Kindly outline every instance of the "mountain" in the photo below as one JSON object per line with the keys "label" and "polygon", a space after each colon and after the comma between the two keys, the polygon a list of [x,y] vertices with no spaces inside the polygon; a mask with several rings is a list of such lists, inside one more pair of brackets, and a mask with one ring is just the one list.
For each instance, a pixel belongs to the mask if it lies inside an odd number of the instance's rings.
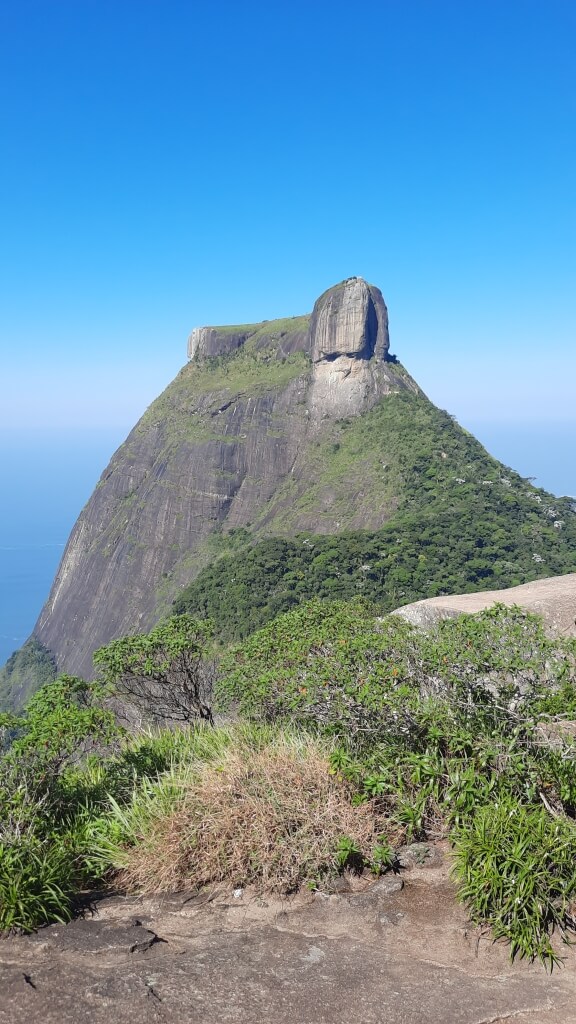
{"label": "mountain", "polygon": [[[187,365],[144,415],[109,463],[73,530],[48,599],[33,633],[34,650],[55,661],[59,670],[91,677],[93,650],[116,636],[147,629],[173,608],[173,601],[208,579],[224,598],[231,568],[246,566],[272,538],[282,538],[302,564],[295,568],[276,558],[274,571],[262,564],[254,580],[270,605],[264,616],[274,613],[274,588],[283,588],[291,602],[306,590],[339,580],[328,592],[341,592],[343,569],[350,589],[367,589],[372,597],[393,583],[395,603],[457,589],[485,589],[490,583],[505,586],[576,569],[576,514],[570,501],[549,496],[498,463],[445,413],[435,408],[390,350],[387,309],[379,289],[352,277],[321,295],[311,315],[241,326],[196,328],[189,337]],[[11,660],[18,679],[5,668],[0,683],[5,702],[19,702],[35,684],[18,651]],[[253,583],[244,589],[244,600],[261,600]]]}

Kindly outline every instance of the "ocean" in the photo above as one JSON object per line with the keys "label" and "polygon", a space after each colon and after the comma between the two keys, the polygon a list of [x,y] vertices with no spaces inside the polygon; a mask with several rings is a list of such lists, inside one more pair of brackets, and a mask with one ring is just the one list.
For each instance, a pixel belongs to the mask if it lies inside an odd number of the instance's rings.
{"label": "ocean", "polygon": [[111,455],[123,438],[117,431],[105,430],[101,432],[79,432],[73,436],[47,433],[42,436],[0,434],[0,476],[2,483],[0,495],[0,666],[30,635],[48,593],[69,534],[79,513],[89,497]]}
{"label": "ocean", "polygon": [[[66,434],[47,433],[42,436],[0,435],[0,471],[2,484],[0,500],[0,666],[21,645],[30,634],[47,597],[70,531],[113,453],[127,432],[118,429]],[[492,454],[524,475],[536,476],[536,484],[556,494],[576,494],[576,469],[574,459],[576,424],[523,424],[465,423],[466,428],[477,436]]]}

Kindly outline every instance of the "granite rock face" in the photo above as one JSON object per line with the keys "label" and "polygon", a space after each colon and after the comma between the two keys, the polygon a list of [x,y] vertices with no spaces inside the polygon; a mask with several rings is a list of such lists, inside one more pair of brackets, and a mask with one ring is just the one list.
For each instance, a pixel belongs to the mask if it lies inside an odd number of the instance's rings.
{"label": "granite rock face", "polygon": [[[315,472],[313,455],[339,418],[360,416],[393,391],[407,390],[422,394],[403,368],[388,360],[388,316],[380,290],[354,277],[327,291],[316,303],[312,316],[223,328],[198,327],[189,338],[189,362],[163,394],[150,407],[112,459],[73,530],[47,602],[33,634],[56,659],[59,670],[91,677],[93,651],[116,636],[151,628],[181,590],[216,555],[218,533],[243,526],[258,536],[307,530],[330,532],[348,528],[378,528],[391,514],[386,507],[365,511],[349,499],[346,479],[328,483],[307,508],[293,512],[294,495],[304,495]],[[339,502],[347,512],[320,522],[319,515]]]}
{"label": "granite rock face", "polygon": [[213,357],[234,352],[244,344],[247,338],[247,334],[236,330],[225,335],[216,328],[206,327],[194,328],[189,337],[187,349],[188,358],[193,358],[197,356]]}
{"label": "granite rock face", "polygon": [[395,388],[395,374],[386,371],[385,364],[389,351],[388,314],[381,292],[360,278],[351,278],[326,292],[316,302],[310,322],[310,344],[313,372],[308,404],[313,423],[329,417],[337,419],[356,415],[371,404],[372,395],[380,397]]}
{"label": "granite rock face", "polygon": [[388,314],[381,292],[373,286],[369,285],[361,278],[353,277],[326,292],[317,300],[311,317],[310,330],[311,355],[314,362],[346,356],[350,358],[369,360],[374,357],[379,360],[385,359],[389,350]]}

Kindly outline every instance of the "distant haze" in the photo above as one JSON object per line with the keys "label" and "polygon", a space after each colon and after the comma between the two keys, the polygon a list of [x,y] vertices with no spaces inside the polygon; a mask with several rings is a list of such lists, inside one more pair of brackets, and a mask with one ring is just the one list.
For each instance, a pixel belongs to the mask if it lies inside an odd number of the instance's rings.
{"label": "distant haze", "polygon": [[477,437],[490,453],[525,477],[535,477],[534,484],[559,496],[576,496],[576,462],[574,455],[576,440],[576,422],[496,422],[470,420],[460,420],[462,425]]}

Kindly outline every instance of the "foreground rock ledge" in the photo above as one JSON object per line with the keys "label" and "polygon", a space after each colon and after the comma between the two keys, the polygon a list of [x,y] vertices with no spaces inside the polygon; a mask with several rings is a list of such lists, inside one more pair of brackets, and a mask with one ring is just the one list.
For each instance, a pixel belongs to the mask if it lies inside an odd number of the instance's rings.
{"label": "foreground rock ledge", "polygon": [[403,889],[393,875],[361,891],[307,895],[284,901],[229,896],[217,893],[195,898],[106,899],[98,904],[93,915],[66,926],[52,926],[31,937],[0,941],[0,1021],[4,1024],[120,1024],[153,1022],[227,1024],[489,1024],[512,1020],[517,1024],[576,1024],[576,958],[566,946],[566,966],[550,975],[538,964],[510,964],[507,949],[469,926],[465,913],[456,903],[446,861],[434,857],[429,867],[416,866],[404,875]]}
{"label": "foreground rock ledge", "polygon": [[576,572],[562,576],[545,578],[504,590],[445,596],[421,600],[398,608],[391,614],[400,615],[414,625],[426,628],[445,618],[455,617],[463,613],[472,614],[487,609],[498,603],[508,606],[517,605],[528,611],[542,616],[545,627],[551,635],[576,636]]}

